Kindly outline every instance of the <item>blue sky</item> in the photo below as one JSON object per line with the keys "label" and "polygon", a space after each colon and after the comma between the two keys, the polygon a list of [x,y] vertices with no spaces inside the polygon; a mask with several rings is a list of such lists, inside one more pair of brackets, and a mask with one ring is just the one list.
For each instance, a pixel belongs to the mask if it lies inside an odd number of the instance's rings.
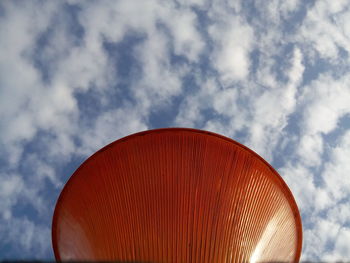
{"label": "blue sky", "polygon": [[244,0],[108,1],[4,1],[0,3],[0,259],[53,259],[51,244],[51,219],[56,200],[65,182],[83,160],[108,143],[134,132],[161,127],[191,127],[213,131],[234,139],[250,147],[273,165],[286,181],[294,194],[302,215],[304,229],[303,260],[350,260],[350,60],[350,6],[347,0],[321,0],[317,1],[285,0],[258,1]]}

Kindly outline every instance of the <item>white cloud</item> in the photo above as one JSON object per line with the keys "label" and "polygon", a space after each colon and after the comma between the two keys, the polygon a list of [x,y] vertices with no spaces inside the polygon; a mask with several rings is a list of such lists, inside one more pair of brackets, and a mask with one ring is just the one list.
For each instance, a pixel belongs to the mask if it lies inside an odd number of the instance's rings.
{"label": "white cloud", "polygon": [[[163,17],[164,21],[169,21],[166,17],[172,17],[172,23],[167,22],[167,26],[169,27],[174,38],[174,48],[175,54],[179,55],[183,55],[187,57],[191,61],[197,61],[199,56],[202,51],[204,47],[204,43],[200,34],[198,30],[198,23],[196,14],[188,8],[181,8],[175,12],[173,11],[169,12]],[[174,8],[169,8],[168,12],[169,11]]]}
{"label": "white cloud", "polygon": [[338,143],[335,147],[331,147],[329,153],[330,157],[328,161],[323,160],[324,164],[324,168],[319,175],[311,171],[315,169],[308,168],[303,159],[299,159],[298,165],[289,165],[279,170],[288,184],[290,186],[300,208],[304,213],[304,235],[305,239],[304,244],[304,259],[333,260],[343,260],[349,258],[348,250],[350,251],[349,243],[345,241],[347,237],[349,230],[347,226],[350,222],[349,197],[350,187],[348,177],[350,170],[349,162],[350,150],[350,132],[348,131],[339,139]]}
{"label": "white cloud", "polygon": [[[272,152],[282,135],[282,133],[287,124],[289,115],[294,112],[296,104],[298,87],[302,80],[304,70],[304,66],[302,62],[303,58],[301,51],[297,48],[295,48],[290,59],[289,69],[285,71],[288,79],[287,83],[277,81],[277,79],[270,83],[273,86],[269,86],[265,89],[256,89],[256,95],[251,97],[251,103],[254,117],[250,125],[250,136],[248,144],[259,153],[263,155],[266,158],[271,159]],[[265,66],[270,67],[269,64],[262,63],[262,67],[258,70],[264,72],[268,71]],[[258,78],[256,79],[260,82],[261,75],[264,83],[265,77],[261,74],[257,74]]]}
{"label": "white cloud", "polygon": [[203,80],[201,78],[197,78],[196,80],[198,87],[199,85],[199,90],[193,94],[186,96],[183,101],[179,108],[179,112],[177,116],[175,121],[176,125],[186,127],[196,127],[200,126],[205,119],[202,111],[211,107],[214,96],[219,89],[218,84],[215,80],[211,78]]}
{"label": "white cloud", "polygon": [[213,66],[217,69],[224,85],[228,85],[234,81],[244,80],[248,76],[250,69],[250,53],[253,47],[254,39],[253,29],[245,22],[240,19],[241,18],[228,14],[221,19],[228,19],[224,23],[220,21],[210,27],[208,31],[214,43],[214,51],[211,57]]}
{"label": "white cloud", "polygon": [[291,189],[298,205],[301,211],[310,211],[310,209],[314,207],[315,203],[315,192],[316,188],[315,184],[314,177],[311,171],[305,167],[301,165],[297,165],[289,163],[285,167],[278,169],[283,178]]}
{"label": "white cloud", "polygon": [[311,230],[305,230],[305,239],[304,244],[307,244],[304,254],[303,260],[309,259],[310,257],[332,262],[341,261],[347,260],[350,256],[349,251],[349,239],[350,229],[347,227],[342,227],[339,223],[330,221],[326,219],[320,218],[318,222],[315,222],[315,227]]}
{"label": "white cloud", "polygon": [[303,96],[301,99],[306,106],[304,111],[303,128],[304,132],[313,134],[318,133],[326,134],[335,129],[341,117],[350,112],[350,106],[348,102],[350,99],[350,91],[348,87],[350,83],[349,75],[346,75],[341,78],[337,79],[329,75],[325,75],[321,74],[318,79],[314,80],[309,87],[305,87]]}
{"label": "white cloud", "polygon": [[318,222],[313,222],[314,225],[312,230],[308,229],[304,229],[304,239],[303,256],[300,260],[310,260],[311,257],[316,260],[320,260],[320,255],[324,255],[327,245],[330,240],[329,237],[334,239],[337,235],[339,231],[339,226],[333,223],[320,218]]}
{"label": "white cloud", "polygon": [[117,139],[133,133],[147,129],[147,126],[142,115],[142,112],[138,112],[130,107],[126,106],[125,108],[109,111],[104,113],[97,117],[97,118],[91,127],[87,127],[86,131],[80,136],[81,142],[81,146],[76,150],[80,153],[84,155],[90,155],[99,149]]}
{"label": "white cloud", "polygon": [[22,142],[31,140],[39,129],[48,129],[61,127],[63,123],[58,123],[62,117],[65,119],[63,115],[70,114],[74,109],[74,100],[71,96],[71,92],[64,88],[55,87],[50,89],[42,82],[40,73],[36,68],[31,60],[30,55],[34,53],[36,42],[41,34],[48,30],[51,23],[51,19],[55,8],[59,8],[54,4],[48,3],[42,6],[40,16],[36,7],[28,2],[19,9],[14,2],[7,2],[5,12],[6,16],[2,18],[1,28],[0,31],[4,34],[0,43],[1,50],[6,50],[6,52],[1,52],[0,59],[0,84],[2,96],[0,98],[1,140],[3,146],[9,157],[9,161],[13,164],[17,164],[21,155]]}
{"label": "white cloud", "polygon": [[350,172],[350,132],[348,131],[342,138],[337,146],[333,148],[330,154],[330,161],[326,164],[322,177],[324,181],[325,187],[327,187],[328,192],[332,199],[337,202],[343,199],[348,200],[350,191],[350,181],[348,177]]}
{"label": "white cloud", "polygon": [[220,91],[215,94],[213,101],[213,106],[214,110],[220,114],[229,116],[233,113],[237,111],[236,106],[236,102],[238,90],[233,88],[229,88]]}
{"label": "white cloud", "polygon": [[350,248],[349,244],[350,236],[350,228],[346,227],[343,227],[340,231],[339,235],[337,236],[335,244],[334,243],[335,250],[333,253],[333,255],[327,256],[326,255],[325,259],[333,260],[335,259],[337,260],[341,260],[350,258]]}
{"label": "white cloud", "polygon": [[182,89],[181,77],[183,76],[183,68],[178,69],[171,67],[169,59],[169,45],[168,40],[165,35],[158,31],[152,33],[152,37],[148,39],[141,45],[135,51],[137,57],[143,68],[142,76],[138,79],[134,81],[133,87],[131,88],[139,106],[145,112],[149,112],[152,106],[153,107],[161,106],[170,102],[171,97],[178,95]]}
{"label": "white cloud", "polygon": [[193,6],[203,8],[208,6],[206,5],[210,2],[207,0],[177,0],[178,3],[182,6],[188,7],[189,6]]}
{"label": "white cloud", "polygon": [[308,10],[307,15],[300,30],[300,34],[296,36],[297,40],[306,44],[305,46],[310,52],[311,58],[314,50],[323,58],[328,59],[332,62],[336,63],[336,59],[338,59],[340,54],[339,51],[339,46],[350,52],[350,43],[347,34],[344,34],[348,24],[346,18],[348,18],[350,14],[350,10],[346,8],[348,2],[343,0],[339,1],[326,1],[316,1],[310,10]]}
{"label": "white cloud", "polygon": [[324,147],[323,137],[319,134],[313,134],[311,135],[303,135],[300,140],[297,151],[300,158],[300,161],[304,163],[307,166],[314,167],[320,165],[322,160],[322,155]]}
{"label": "white cloud", "polygon": [[[33,260],[36,259],[38,260],[49,259],[48,256],[50,248],[49,242],[51,233],[50,227],[43,225],[37,225],[31,221],[24,217],[25,218],[13,218],[10,220],[2,221],[0,228],[0,238],[1,244],[15,246],[18,251],[17,258],[25,260],[29,259]],[[2,256],[7,257],[13,257],[13,255],[9,254],[8,251],[4,251],[5,255]]]}
{"label": "white cloud", "polygon": [[2,182],[0,186],[0,206],[1,216],[6,220],[10,219],[12,216],[12,212],[11,210],[12,206],[16,204],[18,198],[19,192],[20,194],[23,189],[24,183],[21,177],[17,175],[8,174],[10,175],[1,174],[0,177]]}
{"label": "white cloud", "polygon": [[320,165],[322,156],[324,149],[324,144],[322,135],[328,134],[337,128],[338,123],[341,118],[350,112],[350,106],[348,102],[350,101],[350,91],[348,87],[349,83],[349,76],[346,75],[339,79],[335,79],[331,76],[321,74],[318,79],[314,80],[308,87],[305,87],[304,92],[300,99],[299,98],[300,105],[304,107],[303,112],[303,116],[301,122],[301,130],[302,134],[300,140],[298,154],[302,161],[307,165],[311,166]]}
{"label": "white cloud", "polygon": [[343,202],[345,203],[339,203],[335,206],[331,207],[328,213],[327,212],[327,217],[331,220],[337,222],[342,225],[348,224],[350,221],[350,207],[348,202]]}

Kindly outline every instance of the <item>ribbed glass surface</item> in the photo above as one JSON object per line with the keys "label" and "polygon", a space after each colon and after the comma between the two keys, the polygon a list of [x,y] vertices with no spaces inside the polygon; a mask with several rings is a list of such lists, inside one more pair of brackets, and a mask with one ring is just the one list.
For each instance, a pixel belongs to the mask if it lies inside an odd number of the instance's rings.
{"label": "ribbed glass surface", "polygon": [[54,215],[52,231],[53,244],[56,260],[113,260],[123,262],[220,262],[298,262],[300,256],[302,237],[300,216],[291,192],[278,174],[259,156],[247,148],[225,137],[202,131],[190,129],[161,129],[135,134],[114,142],[96,153],[81,165],[65,186],[58,200]]}

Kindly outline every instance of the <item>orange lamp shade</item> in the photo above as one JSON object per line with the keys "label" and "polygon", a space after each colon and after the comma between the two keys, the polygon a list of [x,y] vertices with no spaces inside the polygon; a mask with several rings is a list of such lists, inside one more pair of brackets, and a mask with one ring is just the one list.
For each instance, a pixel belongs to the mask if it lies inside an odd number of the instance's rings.
{"label": "orange lamp shade", "polygon": [[277,172],[265,161],[255,153],[244,146],[228,138],[209,132],[191,129],[175,128],[168,128],[137,133],[116,141],[100,150],[83,163],[71,177],[65,186],[57,202],[53,218],[52,237],[54,252],[57,260],[111,260],[119,262],[177,262],[181,263],[200,262],[220,263],[225,262],[299,262],[302,240],[302,229],[300,215],[294,199],[289,189]]}

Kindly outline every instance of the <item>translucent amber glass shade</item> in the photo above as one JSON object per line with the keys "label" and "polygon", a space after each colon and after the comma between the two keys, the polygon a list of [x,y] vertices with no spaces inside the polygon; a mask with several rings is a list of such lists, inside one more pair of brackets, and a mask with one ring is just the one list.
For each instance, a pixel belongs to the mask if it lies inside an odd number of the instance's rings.
{"label": "translucent amber glass shade", "polygon": [[196,262],[200,263],[243,262],[298,262],[301,252],[302,234],[301,221],[297,206],[290,191],[282,179],[271,166],[251,150],[228,138],[201,130],[174,128],[142,132],[121,139],[107,146],[93,155],[79,167],[66,184],[58,200],[53,218],[52,235],[54,252],[57,260],[111,260],[123,262]]}

